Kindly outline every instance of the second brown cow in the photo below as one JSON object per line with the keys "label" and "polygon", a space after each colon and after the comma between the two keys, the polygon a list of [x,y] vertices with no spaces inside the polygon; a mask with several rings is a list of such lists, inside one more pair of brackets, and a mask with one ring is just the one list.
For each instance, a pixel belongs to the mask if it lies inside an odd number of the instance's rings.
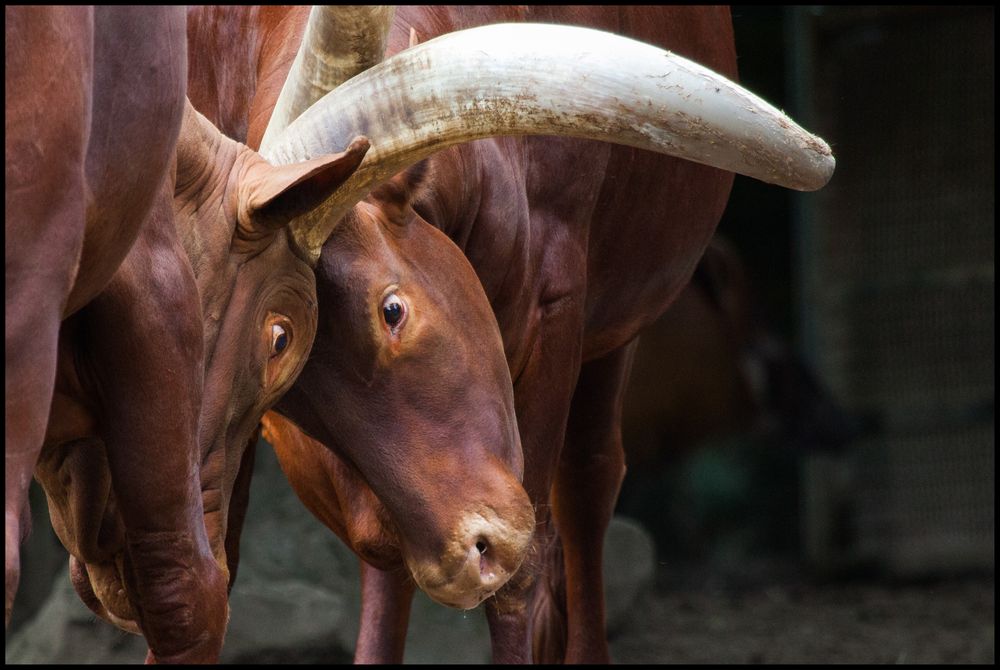
{"label": "second brown cow", "polygon": [[[344,460],[343,476],[331,490],[318,463],[285,453],[282,460],[290,479],[310,508],[345,505],[352,511],[338,529],[373,568],[365,570],[364,598],[405,603],[408,587],[394,576],[402,559],[415,583],[440,602],[467,609],[485,601],[496,662],[530,661],[536,579],[547,558],[553,520],[564,542],[569,620],[565,661],[606,660],[600,550],[624,470],[618,427],[621,397],[637,333],[665,309],[689,279],[726,205],[732,173],[644,150],[655,150],[802,189],[821,187],[833,169],[829,149],[771,107],[724,79],[656,47],[667,47],[730,77],[736,72],[729,10],[713,8],[404,8],[397,10],[388,39],[389,60],[338,87],[289,126],[295,142],[278,137],[262,152],[277,161],[302,159],[357,132],[372,138],[372,152],[343,190],[362,201],[322,213],[333,232],[320,251],[316,277],[321,316],[314,349],[300,379],[276,408]],[[262,78],[290,65],[294,49],[268,43],[262,11],[230,18],[245,31],[252,58],[235,67],[259,85],[242,115],[249,137],[261,137],[259,110],[273,109],[277,95]],[[399,649],[386,643],[405,622],[405,607],[366,606],[358,660],[398,660]],[[604,32],[553,26],[495,26],[434,41],[437,35],[498,22],[586,25]],[[203,44],[201,76],[226,70],[228,56]],[[286,36],[305,33],[305,14],[290,10],[278,22]],[[189,15],[189,35],[211,33],[196,15]],[[205,85],[204,95],[225,98],[227,92]],[[614,37],[608,32],[629,35],[657,48]],[[502,137],[498,135],[569,135],[575,137]]]}

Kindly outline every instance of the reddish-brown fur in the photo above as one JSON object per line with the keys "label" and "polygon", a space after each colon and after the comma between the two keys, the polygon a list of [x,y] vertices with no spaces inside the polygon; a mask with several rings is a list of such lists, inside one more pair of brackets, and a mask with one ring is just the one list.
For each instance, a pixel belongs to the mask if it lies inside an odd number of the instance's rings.
{"label": "reddish-brown fur", "polygon": [[[61,401],[52,399],[57,372],[71,364],[56,352],[61,322],[66,316],[105,312],[116,320],[102,335],[99,347],[119,348],[108,360],[113,364],[144,348],[144,341],[130,336],[133,327],[145,326],[142,315],[115,302],[115,291],[132,289],[137,278],[125,254],[139,246],[133,257],[164,254],[163,271],[150,282],[150,303],[157,306],[171,292],[184,305],[198,306],[192,277],[170,257],[176,247],[168,176],[183,115],[186,65],[182,13],[172,9],[5,8],[6,66],[6,419],[6,617],[9,621],[19,569],[18,543],[26,529],[18,520],[26,511],[27,484],[40,453],[48,421],[59,417],[91,428],[97,420],[127,431],[125,415],[64,414]],[[143,623],[151,647],[161,659],[185,650],[194,658],[210,658],[220,643],[225,614],[225,587],[210,556],[200,518],[164,514],[145,521],[143,512],[157,505],[145,488],[150,482],[162,486],[157,492],[192,501],[199,498],[197,484],[187,476],[195,454],[201,359],[199,313],[182,309],[152,354],[149,368],[176,369],[177,383],[191,386],[188,395],[169,408],[144,406],[160,421],[155,427],[174,449],[159,457],[163,467],[153,476],[135,478],[136,490],[117,480],[120,498],[135,515],[127,514],[132,550],[129,557],[144,595],[135,603],[145,614]],[[158,533],[172,533],[178,540],[201,545],[204,550],[180,553],[190,570],[187,588],[169,588],[188,597],[196,613],[191,623],[208,631],[181,641],[170,630],[173,622],[152,607],[167,595],[165,585],[147,580],[159,557],[147,539]],[[108,459],[116,475],[134,478],[151,445],[139,434],[135,444]],[[133,375],[104,387],[109,399],[141,390]],[[95,472],[96,457],[80,444],[75,453],[84,453],[81,472]],[[132,247],[142,230],[158,231]],[[141,164],[123,160],[131,155],[143,155]],[[130,39],[136,32],[149,33],[144,41]]]}
{"label": "reddish-brown fur", "polygon": [[[27,483],[33,469],[47,494],[54,527],[71,555],[71,577],[83,601],[105,619],[146,636],[152,661],[215,661],[226,625],[226,519],[230,498],[236,501],[238,523],[248,490],[238,472],[247,440],[261,416],[298,374],[315,332],[315,287],[312,269],[292,251],[284,225],[322,200],[358,166],[364,148],[277,169],[219,132],[184,103],[186,54],[182,11],[114,8],[7,8],[6,270],[7,404],[6,455],[7,615],[16,589]],[[274,352],[270,326],[279,322],[288,334],[288,347]]]}
{"label": "reddish-brown fur", "polygon": [[[763,335],[752,316],[753,303],[742,263],[728,245],[714,238],[698,267],[695,281],[689,283],[654,327],[645,329],[637,363],[648,365],[649,370],[633,370],[629,391],[624,404],[623,423],[655,430],[654,440],[633,439],[626,447],[627,462],[640,468],[656,468],[663,459],[678,456],[709,435],[744,429],[771,408],[768,399],[757,395],[742,366],[747,362],[760,363],[750,347]],[[362,560],[362,608],[355,662],[402,661],[414,583],[400,569],[402,561],[397,542],[387,530],[386,511],[356,470],[280,414],[272,411],[263,416],[263,437],[273,446],[283,470],[305,506],[367,562]],[[561,566],[555,567],[553,574],[547,576],[547,591],[539,594],[536,608],[550,608],[535,615],[542,618],[536,630],[536,658],[561,660],[564,652],[565,603],[548,601],[565,591]],[[663,444],[669,444],[669,454],[663,452]]]}
{"label": "reddish-brown fur", "polygon": [[[325,246],[317,272],[321,319],[313,353],[300,378],[277,409],[343,458],[356,481],[359,472],[380,501],[364,531],[333,523],[368,560],[380,561],[356,539],[392,537],[404,552],[432,551],[454,510],[520,469],[539,524],[534,548],[516,576],[486,602],[496,662],[530,660],[531,596],[551,534],[550,507],[564,545],[569,619],[566,661],[607,660],[600,560],[604,531],[625,469],[618,428],[621,397],[637,332],[663,312],[689,279],[725,206],[733,175],[675,159],[603,143],[535,137],[486,140],[448,149],[428,158],[424,179],[403,177],[350,212]],[[407,48],[412,28],[420,42],[454,30],[501,21],[557,22],[595,27],[663,46],[733,78],[736,69],[731,22],[725,8],[399,7],[391,35],[389,53]],[[268,47],[263,12],[246,22],[249,63],[206,42],[191,75],[191,95],[229,96],[220,81],[254,94],[245,112],[218,122],[260,138],[264,122],[249,111],[271,108],[278,92],[255,74],[274,70],[266,55],[275,52],[289,65],[295,50]],[[378,300],[385,285],[397,283],[435,335],[427,339],[418,328],[395,339],[381,330]],[[399,641],[377,632],[399,633],[399,619],[364,616],[375,628],[362,633],[358,657],[398,661]],[[303,476],[297,456],[282,459],[295,487],[318,508],[325,500],[336,510],[349,493]],[[188,35],[224,34],[225,12],[192,11]],[[373,573],[366,573],[365,596],[407,596]],[[304,25],[305,11],[289,10],[278,25]],[[518,435],[507,436],[510,408],[516,409]],[[484,356],[465,356],[469,346],[483,348]]]}

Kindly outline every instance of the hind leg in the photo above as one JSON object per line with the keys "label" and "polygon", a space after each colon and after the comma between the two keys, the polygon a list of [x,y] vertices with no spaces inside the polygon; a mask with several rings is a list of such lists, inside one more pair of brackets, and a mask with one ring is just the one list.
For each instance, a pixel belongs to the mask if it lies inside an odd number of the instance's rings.
{"label": "hind leg", "polygon": [[611,519],[625,470],[620,427],[622,401],[637,341],[632,342],[600,359],[589,362],[582,367],[571,406],[565,442],[553,488],[553,513],[562,542],[566,580],[567,635],[565,663],[610,662],[606,633],[602,563],[604,536]]}
{"label": "hind leg", "polygon": [[27,495],[32,473],[43,442],[55,382],[58,332],[81,255],[85,223],[84,162],[90,122],[89,84],[92,68],[92,14],[89,8],[6,7],[5,12],[6,97],[5,148],[5,627],[9,621],[19,576],[19,543],[27,531]]}

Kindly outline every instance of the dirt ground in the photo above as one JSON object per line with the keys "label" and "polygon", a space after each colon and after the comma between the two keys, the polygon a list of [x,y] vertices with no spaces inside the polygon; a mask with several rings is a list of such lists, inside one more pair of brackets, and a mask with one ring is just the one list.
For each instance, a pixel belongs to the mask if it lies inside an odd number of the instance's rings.
{"label": "dirt ground", "polygon": [[644,594],[637,604],[635,621],[608,632],[615,663],[973,663],[994,664],[994,574],[914,583],[890,583],[863,578],[824,584],[809,583],[792,568],[785,570],[771,566],[753,575],[726,577],[689,570],[681,572],[661,566],[654,589]]}

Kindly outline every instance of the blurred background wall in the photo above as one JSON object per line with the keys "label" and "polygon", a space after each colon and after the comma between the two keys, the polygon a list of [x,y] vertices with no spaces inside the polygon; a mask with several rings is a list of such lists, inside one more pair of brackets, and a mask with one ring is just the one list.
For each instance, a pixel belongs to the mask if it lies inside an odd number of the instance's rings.
{"label": "blurred background wall", "polygon": [[[911,576],[980,569],[992,572],[994,549],[994,52],[992,7],[741,8],[733,9],[742,82],[768,100],[782,101],[792,116],[831,143],[839,164],[829,186],[814,194],[796,194],[738,177],[720,229],[742,261],[745,278],[717,275],[715,293],[745,303],[737,310],[717,305],[714,320],[748,318],[769,335],[729,329],[729,341],[742,349],[727,369],[744,374],[750,418],[733,423],[734,411],[720,411],[715,431],[675,434],[682,419],[657,407],[654,399],[678,379],[686,385],[693,372],[679,368],[669,349],[695,346],[676,335],[679,304],[667,312],[639,348],[625,433],[626,447],[645,458],[658,453],[658,467],[633,467],[618,508],[654,529],[660,551],[732,564],[765,554],[793,554],[821,574],[867,569],[886,575]],[[688,413],[706,403],[705,378],[722,374],[718,355],[703,364],[702,382],[684,402]],[[713,312],[706,307],[698,322],[702,347]]]}
{"label": "blurred background wall", "polygon": [[831,473],[826,464],[816,463],[807,471],[810,556],[826,564],[841,557],[824,536],[824,515],[844,495],[853,543],[843,549],[901,575],[994,566],[994,243],[994,82],[993,9],[923,8],[798,12],[792,16],[799,100],[809,100],[819,132],[838,138],[839,159],[850,166],[830,189],[800,204],[798,276],[802,350],[848,409],[861,419],[866,430],[850,452],[853,477],[846,492],[826,492]]}

